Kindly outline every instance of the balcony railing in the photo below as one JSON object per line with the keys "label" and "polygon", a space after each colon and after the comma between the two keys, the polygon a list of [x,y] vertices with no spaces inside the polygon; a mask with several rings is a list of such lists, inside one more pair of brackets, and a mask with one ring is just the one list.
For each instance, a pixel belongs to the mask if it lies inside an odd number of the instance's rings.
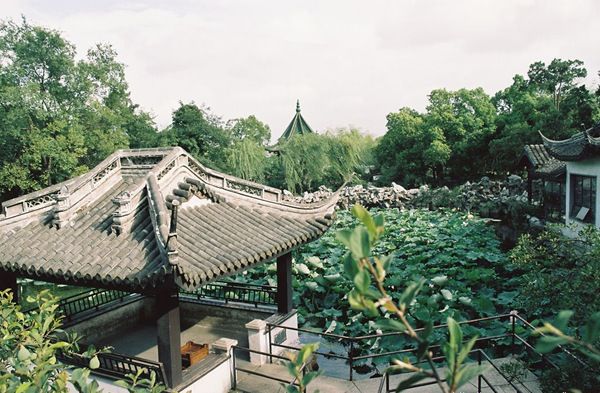
{"label": "balcony railing", "polygon": [[58,309],[64,317],[66,321],[72,320],[76,315],[92,311],[98,310],[102,307],[117,302],[123,302],[128,299],[138,298],[142,296],[122,291],[112,290],[95,289],[62,299],[58,302]]}
{"label": "balcony railing", "polygon": [[254,305],[254,307],[265,306],[276,306],[276,302],[277,288],[272,286],[230,282],[223,282],[220,281],[207,284],[194,291],[180,291],[180,298],[184,300],[212,300],[221,302],[225,304],[234,303],[241,303]]}
{"label": "balcony railing", "polygon": [[[94,374],[112,379],[123,380],[127,379],[128,374],[136,375],[139,370],[143,370],[141,373],[141,378],[150,379],[151,373],[154,372],[156,376],[156,383],[166,384],[166,379],[165,372],[162,363],[131,356],[115,353],[97,353],[99,363],[99,367],[90,371]],[[62,363],[81,368],[89,367],[90,358],[77,354],[62,354],[57,357]]]}

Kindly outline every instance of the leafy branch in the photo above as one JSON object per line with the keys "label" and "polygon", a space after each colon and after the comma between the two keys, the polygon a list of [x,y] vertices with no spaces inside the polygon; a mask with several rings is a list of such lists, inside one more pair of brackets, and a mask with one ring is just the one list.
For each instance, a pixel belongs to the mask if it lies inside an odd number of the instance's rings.
{"label": "leafy branch", "polygon": [[306,390],[309,383],[322,373],[319,371],[313,371],[305,372],[306,368],[314,353],[319,348],[319,343],[310,343],[312,344],[307,344],[302,347],[297,354],[293,354],[289,356],[289,361],[287,364],[288,373],[294,378],[290,384],[284,385],[287,393],[306,393]]}
{"label": "leafy branch", "polygon": [[564,310],[558,313],[555,323],[544,322],[542,326],[536,329],[535,333],[541,336],[538,341],[535,349],[542,353],[549,353],[559,346],[565,345],[569,345],[594,362],[600,363],[600,349],[597,342],[600,338],[600,312],[594,313],[590,318],[585,327],[583,336],[580,338],[565,333],[568,327],[569,321],[574,314],[572,310]]}
{"label": "leafy branch", "polygon": [[[97,382],[89,377],[92,370],[101,366],[97,355],[107,350],[97,350],[91,345],[84,354],[78,354],[79,348],[76,335],[63,337],[65,332],[60,330],[62,317],[58,313],[58,298],[52,295],[46,290],[39,293],[35,298],[31,297],[26,301],[40,306],[29,312],[23,312],[20,305],[15,304],[10,290],[0,291],[0,335],[2,339],[0,343],[0,393],[16,392],[21,393],[46,392],[68,393],[70,383],[79,393],[98,393],[102,392]],[[118,385],[136,393],[155,393],[167,391],[164,385],[157,383],[154,374],[148,379],[139,377],[146,371],[141,369],[136,375],[128,375],[129,381],[117,381]],[[78,356],[89,360],[87,368],[72,368],[57,361],[61,354],[69,356]]]}
{"label": "leafy branch", "polygon": [[[417,344],[417,362],[413,363],[407,358],[402,360],[393,360],[394,365],[387,372],[402,371],[414,372],[414,375],[397,385],[397,391],[402,391],[427,378],[433,379],[443,393],[453,393],[475,376],[483,372],[485,368],[479,365],[464,364],[477,339],[476,336],[466,343],[462,343],[463,337],[459,324],[453,318],[448,318],[449,339],[443,348],[448,368],[445,381],[438,373],[428,339],[433,330],[433,322],[429,320],[425,321],[425,328],[417,333],[417,329],[412,326],[407,316],[409,308],[424,285],[424,280],[409,283],[396,303],[385,287],[384,282],[392,260],[392,256],[372,256],[372,250],[384,231],[384,219],[382,215],[371,216],[365,208],[356,204],[351,211],[362,224],[350,229],[344,229],[337,232],[337,238],[349,249],[344,258],[344,271],[353,281],[354,287],[348,296],[350,306],[354,309],[362,311],[368,316],[377,317],[383,312],[390,315],[376,325],[383,330],[400,332]],[[429,370],[416,366],[423,361],[429,365]]]}

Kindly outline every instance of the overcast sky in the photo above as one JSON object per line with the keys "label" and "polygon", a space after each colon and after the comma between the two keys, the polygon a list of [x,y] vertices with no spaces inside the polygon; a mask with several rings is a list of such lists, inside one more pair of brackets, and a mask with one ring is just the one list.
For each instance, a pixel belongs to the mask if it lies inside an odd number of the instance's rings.
{"label": "overcast sky", "polygon": [[19,18],[22,13],[33,23],[59,29],[76,47],[81,55],[98,41],[112,44],[125,64],[133,100],[154,115],[159,126],[166,126],[179,101],[204,103],[225,119],[254,115],[271,126],[273,136],[278,138],[293,115],[297,97],[301,102],[303,115],[315,130],[353,126],[376,135],[384,133],[387,114],[404,106],[424,110],[430,90],[437,88],[456,89],[482,87],[490,94],[509,85],[515,73],[525,74],[530,63],[539,60],[550,62],[554,57],[583,60],[589,73],[587,84],[597,85],[600,66],[600,0],[537,0],[357,1],[209,0],[134,1],[116,0],[0,0],[0,18]]}

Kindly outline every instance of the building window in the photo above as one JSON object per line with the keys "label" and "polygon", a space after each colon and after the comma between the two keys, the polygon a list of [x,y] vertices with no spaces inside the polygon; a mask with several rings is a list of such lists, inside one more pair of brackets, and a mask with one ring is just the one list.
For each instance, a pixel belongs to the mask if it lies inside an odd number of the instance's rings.
{"label": "building window", "polygon": [[571,217],[586,223],[595,223],[596,198],[596,177],[576,175],[571,175],[571,211],[570,213]]}
{"label": "building window", "polygon": [[543,203],[546,220],[556,222],[564,222],[565,210],[565,204],[566,200],[565,195],[565,186],[564,181],[552,181],[548,180],[544,181],[543,198]]}

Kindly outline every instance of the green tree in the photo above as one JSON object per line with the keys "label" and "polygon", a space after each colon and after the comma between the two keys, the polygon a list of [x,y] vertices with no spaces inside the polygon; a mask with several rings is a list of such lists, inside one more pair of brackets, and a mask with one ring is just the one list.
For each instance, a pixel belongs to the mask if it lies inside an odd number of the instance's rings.
{"label": "green tree", "polygon": [[308,385],[323,372],[319,371],[305,371],[313,356],[313,353],[317,351],[319,347],[319,343],[311,343],[309,344],[305,344],[297,353],[289,355],[289,360],[286,364],[287,369],[289,374],[294,378],[290,384],[282,384],[282,385],[287,393],[306,393]]}
{"label": "green tree", "polygon": [[[366,135],[362,133],[357,129],[350,128],[348,129],[342,128],[334,131],[328,131],[325,135],[329,140],[329,147],[330,167],[327,172],[326,177],[323,181],[323,184],[333,187],[337,187],[350,178],[350,175],[355,174],[355,180],[361,180],[362,176],[370,174],[370,167],[374,165],[375,161],[373,150],[376,144],[374,140],[370,135]],[[366,180],[370,180],[367,176]]]}
{"label": "green tree", "polygon": [[150,135],[155,134],[150,117],[131,102],[124,72],[124,65],[117,61],[117,53],[108,45],[99,45],[88,51],[84,58],[77,62],[75,47],[61,36],[58,31],[31,25],[24,19],[19,23],[11,21],[0,22],[0,137],[3,142],[3,148],[0,152],[0,197],[5,198],[53,184],[78,174],[102,160],[116,149],[128,146],[131,139],[139,147],[138,141],[151,139]]}
{"label": "green tree", "polygon": [[543,62],[539,61],[530,65],[528,73],[529,81],[530,85],[535,89],[551,94],[553,103],[558,111],[564,98],[568,96],[570,92],[577,88],[577,80],[587,77],[587,71],[584,67],[584,63],[580,60],[564,60],[555,58],[548,66]]}
{"label": "green tree", "polygon": [[361,172],[368,163],[367,159],[371,156],[370,151],[373,145],[372,138],[362,135],[356,130],[339,130],[323,134],[311,133],[293,136],[280,146],[280,150],[278,155],[270,157],[267,167],[267,180],[272,186],[286,188],[294,192],[312,191],[322,185],[332,188],[337,188],[350,178],[354,172]]}
{"label": "green tree", "polygon": [[[39,392],[68,393],[70,383],[79,393],[98,393],[102,391],[96,381],[89,379],[91,369],[99,368],[98,351],[91,347],[85,354],[77,354],[78,344],[60,330],[62,317],[58,313],[58,299],[47,291],[43,291],[37,294],[36,298],[27,298],[28,303],[37,304],[37,308],[29,312],[23,312],[20,306],[13,302],[13,294],[8,290],[0,291],[0,311],[2,319],[0,326],[0,335],[3,339],[0,343],[0,393],[17,392],[30,393]],[[145,393],[156,393],[166,391],[164,385],[156,383],[155,376],[152,372],[150,381],[139,377],[143,370],[136,375],[128,375],[128,381],[117,381],[117,384],[132,392]],[[71,368],[58,361],[57,356],[62,355],[83,357],[88,359],[89,368],[77,369]]]}
{"label": "green tree", "polygon": [[[432,135],[428,139],[432,141],[423,154],[425,159],[433,163],[432,168],[437,172],[447,169],[452,180],[463,180],[481,175],[488,167],[488,144],[494,132],[496,112],[490,98],[480,87],[476,89],[462,89],[453,92],[442,89],[432,91],[429,97],[429,103],[425,117],[425,130]],[[434,174],[434,178],[439,178],[439,174]],[[441,167],[445,164],[446,168]]]}
{"label": "green tree", "polygon": [[251,115],[246,118],[235,119],[228,121],[227,126],[230,134],[233,139],[242,140],[249,139],[262,146],[266,146],[269,142],[271,137],[271,132],[269,126],[257,119],[254,115]]}
{"label": "green tree", "polygon": [[519,297],[518,306],[531,318],[548,318],[567,308],[576,312],[573,321],[582,325],[595,311],[600,310],[600,299],[597,295],[600,291],[600,231],[592,227],[587,227],[576,240],[568,238],[556,230],[546,230],[538,234],[524,234],[519,240],[516,246],[509,254],[522,293],[528,295]]}
{"label": "green tree", "polygon": [[558,314],[554,322],[544,321],[542,326],[536,329],[535,333],[540,335],[535,349],[541,353],[550,354],[559,346],[568,346],[576,350],[578,356],[583,356],[584,361],[567,357],[559,360],[559,369],[545,369],[540,378],[540,387],[544,392],[553,393],[570,392],[591,393],[596,392],[600,382],[600,312],[593,313],[580,331],[579,335],[569,333],[574,330],[569,327],[569,321],[575,313],[571,310],[562,310]]}
{"label": "green tree", "polygon": [[517,169],[518,160],[525,144],[540,143],[539,130],[550,138],[563,139],[594,124],[598,120],[599,104],[597,96],[584,85],[582,80],[587,74],[583,62],[576,60],[567,60],[555,59],[548,65],[542,62],[536,62],[531,65],[526,77],[519,75],[514,76],[512,85],[496,94],[493,99],[498,113],[495,136],[489,145],[493,169],[497,171],[513,171]]}
{"label": "green tree", "polygon": [[[85,155],[84,139],[80,128],[76,127],[66,113],[66,109],[76,104],[73,99],[72,90],[81,85],[80,78],[73,72],[75,50],[73,46],[61,38],[58,32],[38,27],[30,26],[24,19],[21,25],[8,21],[0,23],[0,138],[6,143],[0,154],[0,194],[9,195],[42,187],[60,180],[63,174],[74,172],[80,159]],[[61,166],[58,157],[62,157],[67,166]]]}
{"label": "green tree", "polygon": [[[386,183],[393,181],[410,186],[427,182],[427,175],[430,168],[423,158],[423,153],[433,144],[441,144],[442,149],[447,150],[445,143],[442,139],[425,139],[425,120],[424,116],[409,108],[402,108],[398,112],[387,114],[387,132],[379,141],[375,150],[375,156],[382,175],[381,182]],[[435,164],[440,165],[445,164],[444,158],[448,158],[448,154],[440,156]],[[431,137],[442,137],[438,134],[431,133]]]}
{"label": "green tree", "polygon": [[227,172],[233,175],[248,180],[260,182],[264,181],[267,162],[266,153],[263,146],[258,145],[252,138],[243,138],[245,139],[235,141],[231,147],[225,150]]}
{"label": "green tree", "polygon": [[300,135],[295,135],[290,138],[281,149],[280,154],[277,159],[281,159],[281,165],[284,175],[286,188],[293,192],[311,191],[323,183],[320,181],[323,179],[330,164],[329,159],[327,142],[323,136],[315,133]]}
{"label": "green tree", "polygon": [[173,112],[171,125],[161,134],[163,145],[179,146],[183,148],[206,165],[221,169],[226,168],[224,149],[230,146],[230,138],[228,134],[222,126],[220,119],[211,114],[209,108],[201,108],[193,103],[185,104],[180,101],[180,106]]}

